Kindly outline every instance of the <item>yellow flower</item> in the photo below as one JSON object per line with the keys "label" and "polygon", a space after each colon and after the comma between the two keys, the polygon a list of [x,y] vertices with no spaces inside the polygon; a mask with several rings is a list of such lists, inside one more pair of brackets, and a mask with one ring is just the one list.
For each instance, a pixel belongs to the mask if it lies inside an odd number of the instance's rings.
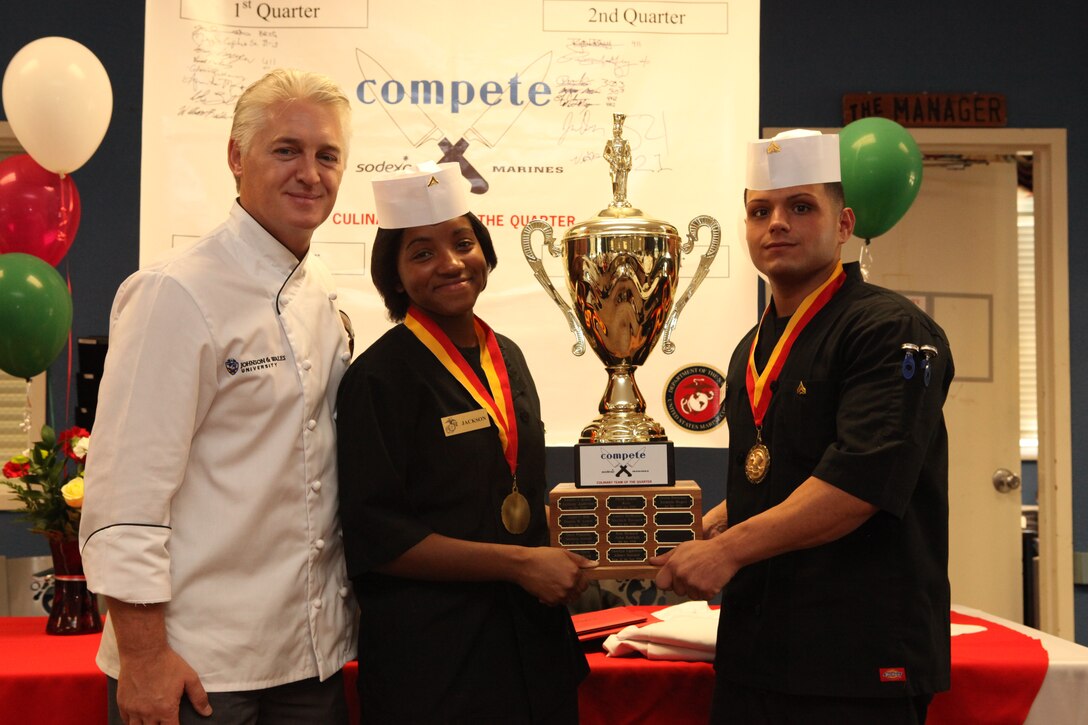
{"label": "yellow flower", "polygon": [[61,493],[66,503],[72,508],[80,509],[82,505],[84,496],[84,481],[82,477],[75,477],[61,488]]}

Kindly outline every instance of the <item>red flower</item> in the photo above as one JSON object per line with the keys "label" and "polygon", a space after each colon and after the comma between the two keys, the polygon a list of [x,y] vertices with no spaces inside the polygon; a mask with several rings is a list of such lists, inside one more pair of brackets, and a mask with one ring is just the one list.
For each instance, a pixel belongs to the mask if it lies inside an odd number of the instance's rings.
{"label": "red flower", "polygon": [[76,455],[72,448],[73,442],[76,439],[89,437],[89,432],[81,427],[75,426],[65,431],[60,434],[58,440],[66,456],[74,460],[79,461],[83,461],[83,456]]}
{"label": "red flower", "polygon": [[2,473],[5,478],[13,480],[17,480],[28,474],[30,470],[30,466],[29,462],[25,463],[17,463],[14,461],[9,461],[3,466]]}

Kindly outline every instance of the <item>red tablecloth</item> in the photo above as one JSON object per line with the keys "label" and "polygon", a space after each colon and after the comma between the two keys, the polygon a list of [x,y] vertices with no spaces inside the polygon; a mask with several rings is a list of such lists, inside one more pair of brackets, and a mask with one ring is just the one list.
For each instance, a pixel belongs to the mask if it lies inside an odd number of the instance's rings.
{"label": "red tablecloth", "polygon": [[705,724],[708,718],[714,685],[713,664],[702,662],[649,661],[642,658],[609,658],[602,651],[587,654],[592,672],[579,689],[580,725],[621,725],[627,723],[666,723],[670,725]]}
{"label": "red tablecloth", "polygon": [[1048,656],[1040,641],[988,620],[952,611],[951,616],[952,624],[977,625],[987,628],[985,632],[952,636],[952,688],[947,692],[938,694],[931,704],[927,723],[989,723],[996,725],[1023,723],[1045,678],[1048,666]]}
{"label": "red tablecloth", "polygon": [[[952,689],[934,697],[927,721],[928,725],[957,725],[961,723],[987,723],[991,725],[1022,724],[1047,672],[1047,654],[1039,641],[991,621],[965,615],[952,611],[952,623],[985,625],[986,632],[959,635],[952,638]],[[599,652],[588,654],[592,673],[580,690],[581,725],[613,725],[666,722],[672,725],[706,723],[712,698],[714,679],[713,666],[708,663],[649,661],[639,657],[610,658]],[[628,607],[649,613],[659,607]]]}
{"label": "red tablecloth", "polygon": [[0,723],[33,723],[37,725],[68,725],[72,723],[106,723],[106,681],[93,662],[101,635],[53,636],[45,634],[47,617],[0,617]]}
{"label": "red tablecloth", "polygon": [[[106,681],[93,663],[100,636],[46,636],[44,617],[0,618],[0,723],[23,722],[39,725],[68,725],[75,722],[95,725],[106,722]],[[986,626],[985,633],[959,635],[952,639],[952,691],[938,695],[931,706],[929,724],[975,722],[1022,723],[1043,680],[1047,666],[1047,655],[1039,641],[990,621],[952,612],[952,622]],[[579,690],[582,725],[666,722],[675,725],[706,722],[713,689],[713,669],[709,663],[665,662],[635,658],[609,658],[599,651],[587,654],[592,672]],[[353,714],[358,712],[355,696],[355,662],[345,668],[345,684]]]}

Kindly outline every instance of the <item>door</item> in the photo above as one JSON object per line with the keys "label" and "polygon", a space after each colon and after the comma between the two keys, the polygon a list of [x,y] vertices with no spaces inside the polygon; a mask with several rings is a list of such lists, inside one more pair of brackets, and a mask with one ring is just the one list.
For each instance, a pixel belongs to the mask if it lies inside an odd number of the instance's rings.
{"label": "door", "polygon": [[[957,371],[945,407],[950,449],[949,474],[949,571],[953,603],[967,605],[1016,621],[1022,621],[1020,489],[998,491],[994,484],[995,472],[1001,469],[1020,475],[1016,223],[1016,168],[1014,163],[995,161],[960,169],[926,166],[919,196],[902,220],[889,232],[871,241],[870,282],[901,292],[925,309],[947,332]],[[844,248],[844,259],[858,260],[861,242],[854,238]]]}

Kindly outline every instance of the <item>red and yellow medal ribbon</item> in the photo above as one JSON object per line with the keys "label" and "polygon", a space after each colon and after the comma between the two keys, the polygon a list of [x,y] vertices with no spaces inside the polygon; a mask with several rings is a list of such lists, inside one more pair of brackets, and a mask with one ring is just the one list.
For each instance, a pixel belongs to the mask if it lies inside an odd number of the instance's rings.
{"label": "red and yellow medal ribbon", "polygon": [[439,326],[422,310],[412,304],[407,313],[404,324],[489,415],[495,423],[505,456],[512,474],[516,472],[517,465],[518,435],[508,372],[495,335],[489,326],[477,317],[474,318],[474,326],[481,353],[481,366],[486,376],[490,392],[456,346]]}
{"label": "red and yellow medal ribbon", "polygon": [[761,429],[763,419],[769,407],[772,396],[771,384],[777,379],[797,338],[808,323],[830,300],[842,286],[847,276],[840,260],[827,280],[805,298],[791,317],[783,334],[769,357],[762,373],[757,375],[755,357],[760,332],[770,306],[765,309],[750,349],[746,377],[746,384],[756,429]]}

